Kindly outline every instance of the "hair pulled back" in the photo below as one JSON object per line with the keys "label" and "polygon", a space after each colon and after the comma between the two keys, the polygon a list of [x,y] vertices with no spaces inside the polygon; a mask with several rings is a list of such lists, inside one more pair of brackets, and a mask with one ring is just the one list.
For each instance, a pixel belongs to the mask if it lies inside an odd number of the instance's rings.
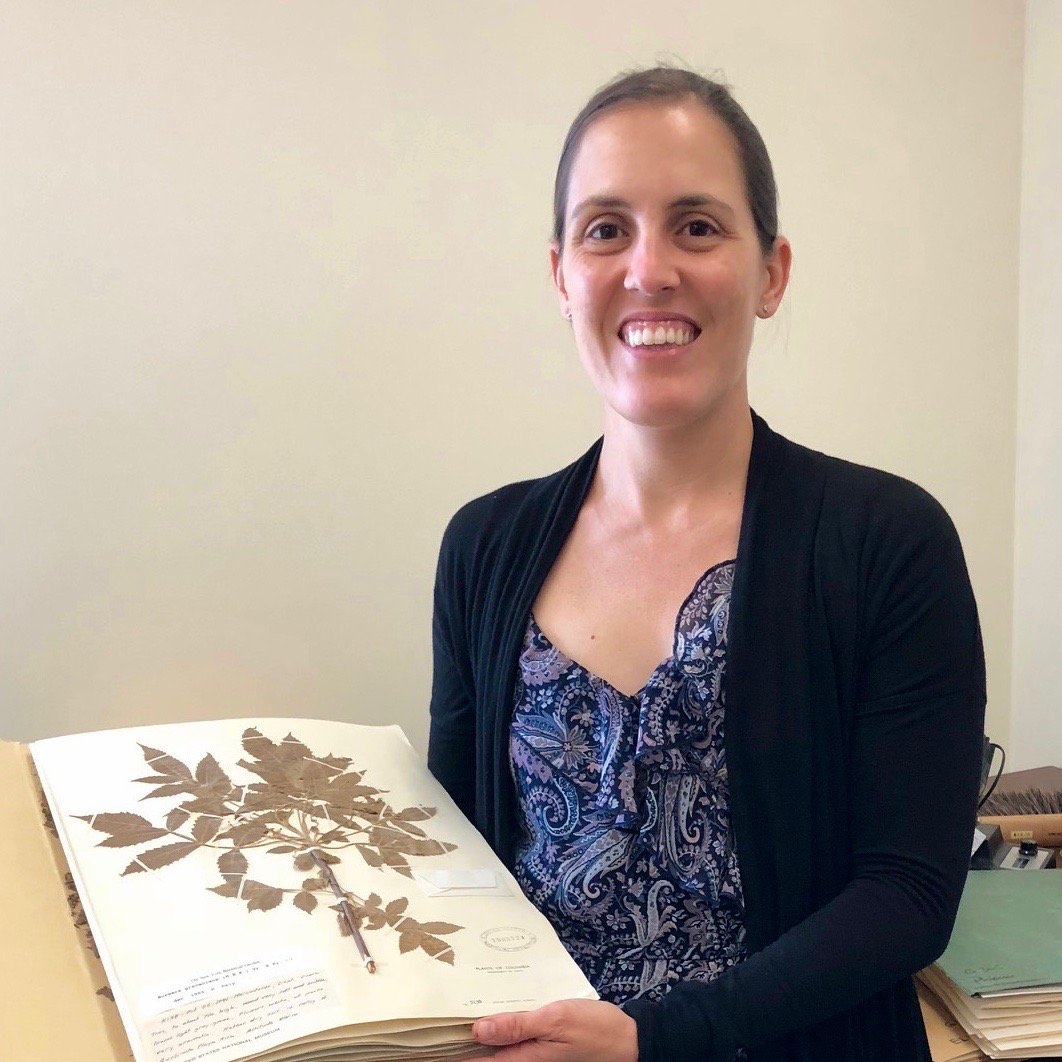
{"label": "hair pulled back", "polygon": [[562,245],[571,171],[577,152],[587,128],[601,114],[620,105],[637,102],[666,102],[693,97],[726,125],[736,141],[745,181],[746,195],[763,253],[771,251],[777,234],[777,191],[771,161],[760,133],[725,85],[680,68],[660,66],[618,75],[595,93],[575,118],[568,130],[560,156],[555,179],[553,239]]}

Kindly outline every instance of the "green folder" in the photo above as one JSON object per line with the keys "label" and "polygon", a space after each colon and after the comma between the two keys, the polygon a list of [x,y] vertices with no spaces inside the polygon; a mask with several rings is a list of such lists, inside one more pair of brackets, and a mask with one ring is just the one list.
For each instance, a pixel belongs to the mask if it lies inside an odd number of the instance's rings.
{"label": "green folder", "polygon": [[1049,985],[1062,985],[1062,870],[990,870],[969,873],[950,942],[936,965],[968,996]]}

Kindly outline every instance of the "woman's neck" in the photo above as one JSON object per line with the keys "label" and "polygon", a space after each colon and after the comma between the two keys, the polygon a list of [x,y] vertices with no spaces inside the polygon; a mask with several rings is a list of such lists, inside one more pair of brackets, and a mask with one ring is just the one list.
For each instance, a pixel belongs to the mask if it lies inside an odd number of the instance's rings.
{"label": "woman's neck", "polygon": [[697,423],[674,429],[648,428],[632,424],[611,413],[606,418],[604,441],[592,495],[613,520],[645,526],[699,524],[707,511],[742,504],[754,431],[750,410],[746,402]]}

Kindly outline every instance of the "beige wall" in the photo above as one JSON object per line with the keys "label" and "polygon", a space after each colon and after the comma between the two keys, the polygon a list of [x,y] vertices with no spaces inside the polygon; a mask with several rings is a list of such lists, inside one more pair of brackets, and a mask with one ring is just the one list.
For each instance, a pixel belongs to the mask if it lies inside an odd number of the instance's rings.
{"label": "beige wall", "polygon": [[1062,398],[1062,216],[1059,206],[1059,189],[1062,185],[1062,5],[1055,0],[1031,0],[1027,9],[1021,238],[1020,359],[1018,400],[1013,713],[1010,763],[1017,768],[1062,762],[1062,434],[1059,409]]}
{"label": "beige wall", "polygon": [[13,0],[0,17],[0,359],[0,732],[18,738],[142,721],[262,713],[400,722],[422,744],[428,696],[430,587],[438,536],[454,507],[497,483],[559,467],[596,435],[598,415],[547,286],[546,246],[552,166],[567,122],[588,93],[617,69],[670,55],[729,78],[772,148],[797,265],[786,311],[757,339],[753,400],[777,428],[805,442],[918,479],[949,507],[963,536],[982,612],[989,664],[992,734],[1007,735],[1010,668],[1023,5],[1016,0],[691,4],[683,0],[498,4],[496,0],[79,4]]}

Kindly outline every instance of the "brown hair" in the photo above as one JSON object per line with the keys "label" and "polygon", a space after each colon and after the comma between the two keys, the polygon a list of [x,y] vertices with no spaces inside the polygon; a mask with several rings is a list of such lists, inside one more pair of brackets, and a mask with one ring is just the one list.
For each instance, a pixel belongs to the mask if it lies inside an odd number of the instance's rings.
{"label": "brown hair", "polygon": [[575,156],[588,126],[603,112],[626,103],[639,102],[665,102],[692,96],[725,123],[735,139],[745,179],[746,194],[763,254],[770,251],[777,235],[777,191],[771,161],[760,133],[725,85],[684,69],[661,66],[619,75],[596,92],[575,118],[566,134],[555,177],[553,238],[559,244],[563,244],[564,224],[571,171]]}

